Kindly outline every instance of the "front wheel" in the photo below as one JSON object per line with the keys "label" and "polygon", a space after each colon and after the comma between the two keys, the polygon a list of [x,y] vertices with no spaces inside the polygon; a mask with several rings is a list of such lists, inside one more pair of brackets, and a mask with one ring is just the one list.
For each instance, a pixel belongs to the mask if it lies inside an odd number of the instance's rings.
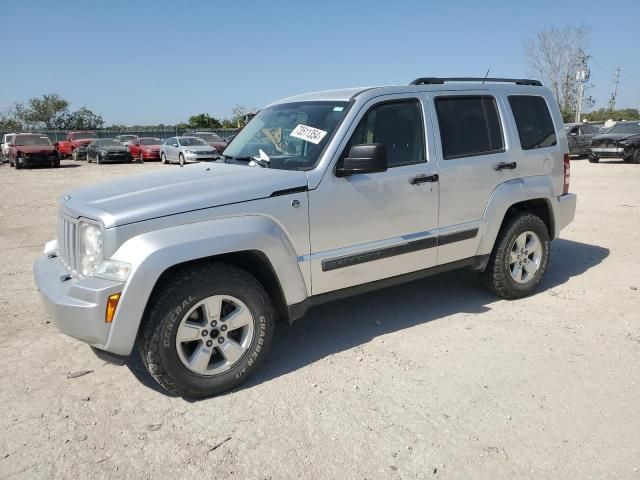
{"label": "front wheel", "polygon": [[631,163],[638,164],[640,164],[640,147],[638,147],[634,152],[631,158]]}
{"label": "front wheel", "polygon": [[177,272],[164,284],[160,287],[149,301],[150,308],[144,319],[137,343],[143,363],[156,381],[167,390],[178,395],[195,398],[216,395],[239,385],[255,371],[266,356],[272,340],[275,323],[275,312],[267,292],[255,277],[240,269],[224,263],[207,263]]}
{"label": "front wheel", "polygon": [[164,152],[162,152],[161,155],[161,162],[162,164],[166,164],[167,162],[166,156]]}
{"label": "front wheel", "polygon": [[179,163],[182,167],[183,165],[184,167],[185,161],[184,157],[182,153],[180,153],[179,156]]}
{"label": "front wheel", "polygon": [[547,268],[549,257],[550,240],[548,230],[542,219],[536,215],[525,213],[520,213],[513,217],[501,228],[485,271],[481,273],[481,277],[486,286],[495,294],[504,298],[511,299],[523,297],[535,291]]}
{"label": "front wheel", "polygon": [[599,157],[593,154],[589,154],[588,157],[589,162],[592,163],[598,163],[599,161]]}
{"label": "front wheel", "polygon": [[16,169],[21,169],[23,165],[22,166],[21,160],[19,156],[16,156],[14,159],[14,165]]}

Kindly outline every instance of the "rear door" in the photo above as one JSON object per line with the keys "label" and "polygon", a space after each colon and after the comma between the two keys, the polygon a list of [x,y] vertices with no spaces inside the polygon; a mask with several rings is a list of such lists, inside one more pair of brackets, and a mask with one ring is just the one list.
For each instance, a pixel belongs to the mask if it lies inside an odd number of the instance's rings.
{"label": "rear door", "polygon": [[518,165],[514,165],[509,152],[505,105],[502,98],[485,90],[477,92],[445,92],[433,94],[432,101],[440,181],[440,212],[439,216],[440,236],[438,251],[438,265],[474,256],[482,233],[482,221],[486,205],[494,189],[500,184],[518,175]]}
{"label": "rear door", "polygon": [[595,127],[590,125],[586,124],[580,126],[579,138],[580,140],[580,146],[583,153],[587,153],[589,148],[591,145],[593,137],[597,131]]}

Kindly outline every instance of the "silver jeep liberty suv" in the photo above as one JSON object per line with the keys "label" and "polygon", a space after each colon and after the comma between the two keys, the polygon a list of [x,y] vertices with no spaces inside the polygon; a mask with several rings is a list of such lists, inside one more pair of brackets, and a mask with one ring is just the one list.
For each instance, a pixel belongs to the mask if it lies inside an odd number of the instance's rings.
{"label": "silver jeep liberty suv", "polygon": [[533,79],[419,78],[408,85],[332,90],[291,97],[266,106],[236,136],[216,163],[201,163],[124,178],[70,192],[60,199],[57,238],[48,243],[34,267],[35,280],[48,310],[61,332],[90,344],[101,357],[120,362],[136,346],[149,373],[167,390],[188,397],[210,396],[237,386],[256,370],[269,351],[277,318],[292,323],[315,304],[457,268],[473,268],[493,293],[512,300],[534,292],[549,264],[549,244],[574,218],[577,197],[569,192],[569,149],[559,110],[550,91]]}

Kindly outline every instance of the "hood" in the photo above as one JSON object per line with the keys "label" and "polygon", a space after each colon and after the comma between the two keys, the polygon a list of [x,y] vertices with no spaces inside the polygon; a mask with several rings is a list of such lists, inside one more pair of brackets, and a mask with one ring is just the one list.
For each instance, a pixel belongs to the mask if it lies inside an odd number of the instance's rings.
{"label": "hood", "polygon": [[308,186],[306,172],[279,170],[238,165],[197,163],[188,166],[171,168],[122,178],[78,189],[63,196],[60,202],[60,207],[63,212],[76,218],[82,216],[93,219],[100,219],[107,228],[185,212],[270,197],[272,193],[283,190]]}
{"label": "hood", "polygon": [[615,141],[625,139],[640,135],[637,133],[618,134],[616,133],[603,133],[592,136],[592,140],[610,140]]}
{"label": "hood", "polygon": [[56,147],[47,145],[32,145],[30,146],[15,146],[17,152],[28,153],[32,154],[35,153],[49,153],[54,151]]}
{"label": "hood", "polygon": [[207,151],[207,152],[212,150],[211,146],[207,145],[197,145],[193,146],[182,146],[181,149],[183,150],[202,151]]}
{"label": "hood", "polygon": [[120,152],[128,152],[128,148],[125,146],[99,146],[101,147],[96,147],[96,149],[111,153]]}

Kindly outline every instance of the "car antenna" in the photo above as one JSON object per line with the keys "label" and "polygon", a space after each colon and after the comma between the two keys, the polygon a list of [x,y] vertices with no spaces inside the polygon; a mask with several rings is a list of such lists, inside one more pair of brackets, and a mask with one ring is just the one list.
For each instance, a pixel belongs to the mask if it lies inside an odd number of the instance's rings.
{"label": "car antenna", "polygon": [[483,79],[482,84],[483,86],[485,82],[485,81],[487,78],[489,74],[490,70],[491,69],[488,69]]}

